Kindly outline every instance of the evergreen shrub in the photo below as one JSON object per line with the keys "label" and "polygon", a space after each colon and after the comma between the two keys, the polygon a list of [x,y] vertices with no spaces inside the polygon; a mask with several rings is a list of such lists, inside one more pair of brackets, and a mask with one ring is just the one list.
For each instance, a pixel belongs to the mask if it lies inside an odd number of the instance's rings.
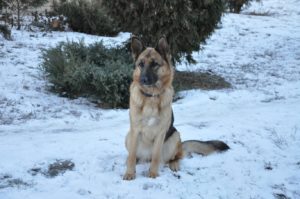
{"label": "evergreen shrub", "polygon": [[54,1],[54,12],[58,15],[63,15],[67,17],[67,21],[69,25],[72,30],[85,33],[90,34],[105,36],[113,36],[118,35],[119,29],[112,19],[106,13],[101,4],[98,0],[93,0],[89,1],[85,0],[72,0],[68,1],[62,1],[60,2]]}
{"label": "evergreen shrub", "polygon": [[43,57],[42,68],[45,72],[50,82],[53,84],[52,89],[57,92],[72,97],[82,96],[95,97],[101,100],[101,104],[106,107],[120,108],[124,108],[128,107],[129,99],[129,88],[132,78],[133,63],[129,53],[124,47],[109,48],[105,47],[102,42],[95,43],[88,46],[82,41],[78,42],[68,42],[60,42],[56,47],[45,50],[43,50]]}
{"label": "evergreen shrub", "polygon": [[104,0],[102,4],[105,8],[110,16],[117,22],[122,31],[130,32],[140,37],[145,42],[145,46],[155,46],[157,42],[162,35],[165,35],[170,45],[172,55],[174,63],[179,62],[184,58],[190,63],[196,62],[195,61],[192,56],[192,51],[200,51],[200,43],[205,41],[210,36],[220,20],[224,9],[224,0],[179,0],[165,1],[149,0],[145,1],[127,0]]}

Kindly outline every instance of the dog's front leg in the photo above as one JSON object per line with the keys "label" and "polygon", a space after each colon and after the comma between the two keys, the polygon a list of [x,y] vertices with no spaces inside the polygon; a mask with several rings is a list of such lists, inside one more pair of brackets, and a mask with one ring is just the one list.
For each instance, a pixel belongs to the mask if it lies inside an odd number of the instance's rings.
{"label": "dog's front leg", "polygon": [[162,148],[164,141],[164,139],[165,135],[158,135],[155,140],[154,143],[152,154],[151,165],[150,163],[149,177],[152,178],[156,178],[158,175],[158,170],[161,158]]}
{"label": "dog's front leg", "polygon": [[123,177],[124,180],[133,180],[135,177],[136,158],[137,148],[137,140],[139,132],[138,132],[131,130],[129,133],[128,152],[127,165],[127,169],[125,174]]}

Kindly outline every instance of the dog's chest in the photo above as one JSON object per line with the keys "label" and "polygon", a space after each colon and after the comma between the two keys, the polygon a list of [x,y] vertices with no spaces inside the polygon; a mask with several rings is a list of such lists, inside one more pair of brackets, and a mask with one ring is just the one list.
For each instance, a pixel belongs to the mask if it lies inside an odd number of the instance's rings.
{"label": "dog's chest", "polygon": [[140,132],[142,137],[141,137],[144,142],[148,142],[152,143],[155,138],[157,135],[162,133],[160,130],[161,126],[160,122],[160,118],[158,117],[152,116],[148,116],[150,117],[144,117],[141,122],[141,127]]}
{"label": "dog's chest", "polygon": [[142,120],[143,126],[146,126],[144,127],[148,126],[149,127],[157,125],[159,122],[159,118],[157,117],[147,117]]}
{"label": "dog's chest", "polygon": [[141,118],[141,122],[143,127],[150,127],[158,125],[160,121],[160,116],[157,108],[147,107],[145,107],[141,113],[140,118]]}
{"label": "dog's chest", "polygon": [[131,128],[134,129],[140,133],[140,140],[144,143],[153,143],[154,139],[159,137],[163,137],[164,135],[167,131],[169,127],[171,119],[171,107],[167,106],[165,107],[161,107],[156,100],[146,99],[148,100],[144,103],[142,107],[131,107],[131,115],[130,113],[131,121]]}

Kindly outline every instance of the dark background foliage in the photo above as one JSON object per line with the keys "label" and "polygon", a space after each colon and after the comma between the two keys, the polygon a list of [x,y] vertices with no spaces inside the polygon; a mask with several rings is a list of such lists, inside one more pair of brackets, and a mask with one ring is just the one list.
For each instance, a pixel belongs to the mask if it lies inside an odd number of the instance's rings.
{"label": "dark background foliage", "polygon": [[[191,64],[195,61],[192,56],[192,51],[200,51],[200,44],[207,39],[216,27],[220,20],[224,7],[224,0],[205,0],[201,1],[193,0],[157,1],[110,0],[98,1],[72,0],[59,2],[54,7],[56,13],[66,16],[71,28],[76,31],[100,35],[114,35],[121,31],[131,32],[136,35],[140,36],[143,41],[145,46],[155,46],[157,42],[162,35],[166,36],[171,49],[174,63],[179,62],[184,58]],[[133,61],[130,54],[129,42],[126,45],[115,48],[105,47],[101,42],[87,46],[82,42],[67,42],[61,43],[56,47],[43,51],[43,62],[42,66],[52,84],[52,89],[65,96],[73,97],[84,96],[92,98],[100,99],[102,107],[123,108],[127,108],[129,103],[129,86],[132,80]],[[176,91],[198,88],[211,89],[226,88],[230,86],[224,79],[209,73],[181,72],[177,71],[174,83],[174,87]]]}
{"label": "dark background foliage", "polygon": [[69,1],[64,1],[59,3],[54,1],[54,13],[67,17],[67,21],[70,26],[74,31],[104,36],[114,36],[118,34],[119,30],[118,26],[114,22],[107,14],[105,10],[102,7],[100,2],[96,0],[89,1],[85,0],[73,0]]}
{"label": "dark background foliage", "polygon": [[205,40],[214,30],[219,22],[224,9],[223,0],[205,0],[201,1],[195,0],[184,0],[162,1],[151,0],[147,1],[125,0],[104,0],[103,5],[109,14],[123,31],[131,32],[136,35],[140,36],[145,43],[146,46],[155,46],[159,38],[163,35],[165,35],[171,47],[171,52],[175,62],[180,62],[181,58],[185,57],[188,62],[192,63],[195,61],[192,56],[192,52],[200,50],[200,43],[205,41]]}
{"label": "dark background foliage", "polygon": [[5,39],[10,40],[11,40],[11,31],[7,25],[0,24],[0,34],[2,34]]}

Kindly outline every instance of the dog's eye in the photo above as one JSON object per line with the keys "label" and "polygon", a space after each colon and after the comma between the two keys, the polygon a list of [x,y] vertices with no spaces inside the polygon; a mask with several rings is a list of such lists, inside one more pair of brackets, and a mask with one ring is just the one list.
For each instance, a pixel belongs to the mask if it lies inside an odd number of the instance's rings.
{"label": "dog's eye", "polygon": [[158,67],[159,65],[157,62],[153,61],[152,61],[150,65],[152,68]]}
{"label": "dog's eye", "polygon": [[144,63],[142,62],[140,62],[138,66],[141,68],[145,67],[144,66]]}

